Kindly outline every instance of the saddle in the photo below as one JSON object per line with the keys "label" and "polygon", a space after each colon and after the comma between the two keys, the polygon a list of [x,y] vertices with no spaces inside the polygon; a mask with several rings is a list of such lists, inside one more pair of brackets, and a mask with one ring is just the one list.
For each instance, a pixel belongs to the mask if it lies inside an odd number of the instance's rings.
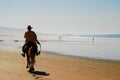
{"label": "saddle", "polygon": [[[25,44],[25,46],[23,50],[26,54],[28,50],[31,46],[33,47],[35,52],[37,56],[40,54],[40,50],[39,52],[38,49],[37,44],[36,44],[32,42],[27,42],[29,43]],[[41,44],[40,47],[41,49]]]}

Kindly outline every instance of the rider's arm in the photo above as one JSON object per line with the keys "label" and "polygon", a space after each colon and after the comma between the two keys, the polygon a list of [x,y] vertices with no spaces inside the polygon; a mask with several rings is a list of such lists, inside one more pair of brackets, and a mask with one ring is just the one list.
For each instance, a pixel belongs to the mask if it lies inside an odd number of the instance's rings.
{"label": "rider's arm", "polygon": [[36,41],[39,45],[41,43],[36,39]]}
{"label": "rider's arm", "polygon": [[40,44],[40,42],[38,41],[36,33],[34,31],[35,35],[35,38],[37,39],[35,39],[38,44]]}

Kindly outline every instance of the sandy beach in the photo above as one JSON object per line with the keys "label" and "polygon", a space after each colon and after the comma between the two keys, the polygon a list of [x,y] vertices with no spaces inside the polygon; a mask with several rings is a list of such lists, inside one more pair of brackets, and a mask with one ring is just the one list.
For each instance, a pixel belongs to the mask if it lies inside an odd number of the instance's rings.
{"label": "sandy beach", "polygon": [[0,46],[0,80],[120,80],[120,69],[119,71],[120,66],[120,62],[111,61],[99,60],[90,59],[80,58],[68,56],[63,56],[50,53],[48,53],[42,52],[41,55],[37,56],[36,59],[35,70],[33,73],[29,73],[27,69],[26,68],[26,58],[25,58],[20,55],[21,53],[20,49],[15,48],[13,47],[9,48],[9,47]]}

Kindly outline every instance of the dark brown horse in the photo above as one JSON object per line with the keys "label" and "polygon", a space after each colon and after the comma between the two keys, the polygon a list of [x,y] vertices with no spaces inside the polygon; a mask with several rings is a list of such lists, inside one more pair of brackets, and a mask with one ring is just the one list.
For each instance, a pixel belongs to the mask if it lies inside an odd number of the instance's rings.
{"label": "dark brown horse", "polygon": [[36,48],[37,45],[31,42],[30,41],[27,45],[26,51],[27,59],[27,64],[26,68],[29,68],[29,72],[35,71],[34,70],[35,59],[35,55],[36,55],[40,54],[40,50],[37,54],[37,50],[36,52],[37,48],[36,50],[37,46]]}

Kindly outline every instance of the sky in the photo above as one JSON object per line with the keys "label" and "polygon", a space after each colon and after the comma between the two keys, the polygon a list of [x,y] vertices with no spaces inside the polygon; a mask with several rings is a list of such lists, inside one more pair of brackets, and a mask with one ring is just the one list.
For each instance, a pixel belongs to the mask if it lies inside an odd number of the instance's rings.
{"label": "sky", "polygon": [[0,0],[0,26],[16,28],[19,28],[26,29],[28,25],[31,25],[33,28],[33,30],[43,33],[62,34],[79,34],[77,35],[84,34],[120,34],[120,0]]}

